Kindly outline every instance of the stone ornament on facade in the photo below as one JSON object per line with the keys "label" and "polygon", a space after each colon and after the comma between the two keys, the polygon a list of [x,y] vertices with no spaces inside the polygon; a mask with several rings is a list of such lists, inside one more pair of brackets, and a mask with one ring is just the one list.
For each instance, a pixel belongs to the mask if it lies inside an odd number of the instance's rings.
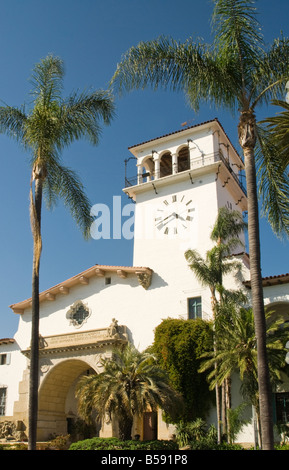
{"label": "stone ornament on facade", "polygon": [[18,421],[14,422],[10,421],[6,420],[8,421],[0,422],[0,439],[10,440],[14,440],[18,441],[27,439],[27,437],[23,429],[24,425],[22,421]]}
{"label": "stone ornament on facade", "polygon": [[51,361],[46,359],[41,358],[40,361],[40,371],[43,373],[47,373],[51,366]]}
{"label": "stone ornament on facade", "polygon": [[80,328],[87,320],[91,313],[87,306],[80,300],[77,300],[70,308],[67,313],[66,315],[72,325],[76,328]]}
{"label": "stone ornament on facade", "polygon": [[138,272],[136,273],[138,280],[139,284],[146,290],[150,287],[151,281],[152,276],[151,273]]}
{"label": "stone ornament on facade", "polygon": [[113,317],[112,322],[108,329],[108,336],[115,339],[120,337],[119,327],[118,325],[118,321],[114,318]]}

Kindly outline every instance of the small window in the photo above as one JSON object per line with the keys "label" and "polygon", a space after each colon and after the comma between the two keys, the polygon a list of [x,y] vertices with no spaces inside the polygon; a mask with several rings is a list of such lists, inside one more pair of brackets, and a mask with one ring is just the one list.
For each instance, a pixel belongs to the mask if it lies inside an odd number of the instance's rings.
{"label": "small window", "polygon": [[289,420],[289,392],[284,392],[286,393],[277,393],[275,394],[276,406],[276,415],[277,423],[282,424],[288,424]]}
{"label": "small window", "polygon": [[5,416],[6,402],[6,388],[2,387],[4,388],[0,388],[0,416]]}
{"label": "small window", "polygon": [[105,285],[110,285],[111,283],[111,277],[105,277]]}
{"label": "small window", "polygon": [[201,318],[202,316],[202,306],[201,297],[195,297],[193,298],[189,298],[188,301],[188,318],[191,319]]}
{"label": "small window", "polygon": [[0,365],[6,365],[10,364],[10,353],[6,354],[0,354]]}

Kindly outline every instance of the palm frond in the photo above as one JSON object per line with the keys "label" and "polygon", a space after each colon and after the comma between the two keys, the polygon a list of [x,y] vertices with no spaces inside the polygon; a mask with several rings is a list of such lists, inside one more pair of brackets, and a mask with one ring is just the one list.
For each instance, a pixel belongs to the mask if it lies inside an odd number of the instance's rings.
{"label": "palm frond", "polygon": [[24,143],[25,129],[27,118],[24,107],[20,108],[7,106],[2,106],[4,107],[0,107],[0,133],[5,134],[19,142]]}
{"label": "palm frond", "polygon": [[241,244],[239,236],[243,231],[247,229],[247,224],[244,220],[241,212],[237,211],[238,210],[232,211],[225,207],[219,208],[219,210],[217,219],[211,233],[211,239],[216,242],[220,241],[225,243],[231,239],[233,239],[234,243]]}
{"label": "palm frond", "polygon": [[85,193],[84,188],[78,177],[74,171],[68,168],[63,166],[54,159],[47,163],[47,177],[43,185],[44,193],[47,198],[47,202],[49,207],[56,202],[59,198],[63,201],[65,206],[70,210],[72,216],[86,238],[89,238],[91,225],[94,219],[90,213],[91,205]]}
{"label": "palm frond", "polygon": [[289,232],[289,213],[288,209],[289,197],[289,178],[284,169],[284,163],[277,146],[268,130],[259,124],[257,127],[257,135],[258,139],[255,153],[259,190],[260,196],[262,203],[262,212],[268,219],[275,234],[279,237],[288,236]]}
{"label": "palm frond", "polygon": [[33,86],[31,93],[36,101],[41,101],[45,106],[53,101],[59,101],[63,87],[64,69],[63,62],[61,59],[50,54],[34,66],[31,77],[31,82]]}
{"label": "palm frond", "polygon": [[256,9],[252,0],[214,0],[215,5],[212,17],[212,26],[215,33],[215,44],[219,52],[224,56],[229,53],[230,55],[234,54],[239,59],[240,67],[244,68],[259,60],[260,52],[263,48],[263,37],[260,25],[256,17]]}
{"label": "palm frond", "polygon": [[257,104],[264,104],[268,105],[272,99],[276,99],[281,98],[284,94],[284,87],[287,80],[289,80],[289,38],[282,35],[280,38],[276,38],[266,51],[260,54],[260,59],[252,71],[252,84],[250,94],[250,100],[252,104],[252,108],[255,108]]}
{"label": "palm frond", "polygon": [[98,90],[91,93],[84,92],[80,93],[73,93],[64,103],[61,109],[62,113],[60,119],[61,124],[64,131],[63,134],[64,137],[63,142],[67,145],[74,141],[86,136],[91,143],[95,145],[98,143],[101,131],[100,121],[107,125],[109,124],[114,116],[115,109],[112,96],[110,92],[101,90]]}
{"label": "palm frond", "polygon": [[278,106],[283,110],[274,116],[268,118],[263,120],[262,123],[266,124],[271,136],[278,150],[280,156],[280,160],[282,165],[285,171],[289,163],[289,103],[282,100],[273,100],[272,103],[273,105]]}
{"label": "palm frond", "polygon": [[[213,98],[217,106],[224,105],[231,109],[236,106],[231,104],[234,99],[232,79],[227,80],[226,69],[219,63],[218,55],[214,54],[210,46],[197,39],[195,41],[191,38],[184,43],[165,37],[160,37],[154,40],[140,43],[136,46],[131,48],[122,58],[111,81],[111,86],[119,93],[136,89],[144,89],[150,86],[154,91],[160,87],[176,91],[184,91],[193,109],[198,110],[200,101],[204,99],[207,103]],[[236,78],[235,85],[239,82]]]}

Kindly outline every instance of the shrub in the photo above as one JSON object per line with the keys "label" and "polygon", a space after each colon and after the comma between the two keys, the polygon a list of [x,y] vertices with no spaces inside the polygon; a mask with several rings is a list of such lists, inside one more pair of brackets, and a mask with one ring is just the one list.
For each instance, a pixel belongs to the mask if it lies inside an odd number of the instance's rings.
{"label": "shrub", "polygon": [[87,439],[70,445],[69,450],[135,450],[177,450],[178,446],[176,442],[172,441],[159,440],[149,441],[142,441],[130,440],[124,441],[117,438],[100,438],[96,437],[91,439]]}

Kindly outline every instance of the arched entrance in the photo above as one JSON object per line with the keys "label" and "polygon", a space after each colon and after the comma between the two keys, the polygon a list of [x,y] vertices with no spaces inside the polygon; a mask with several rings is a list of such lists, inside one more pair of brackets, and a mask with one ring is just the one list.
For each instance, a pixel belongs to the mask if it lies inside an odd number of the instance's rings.
{"label": "arched entrance", "polygon": [[77,419],[77,402],[75,396],[75,387],[81,375],[95,372],[86,361],[76,359],[66,359],[54,366],[47,374],[40,387],[39,392],[38,423],[37,440],[44,441],[50,438],[54,435],[67,435],[69,430],[68,427],[72,419]]}

